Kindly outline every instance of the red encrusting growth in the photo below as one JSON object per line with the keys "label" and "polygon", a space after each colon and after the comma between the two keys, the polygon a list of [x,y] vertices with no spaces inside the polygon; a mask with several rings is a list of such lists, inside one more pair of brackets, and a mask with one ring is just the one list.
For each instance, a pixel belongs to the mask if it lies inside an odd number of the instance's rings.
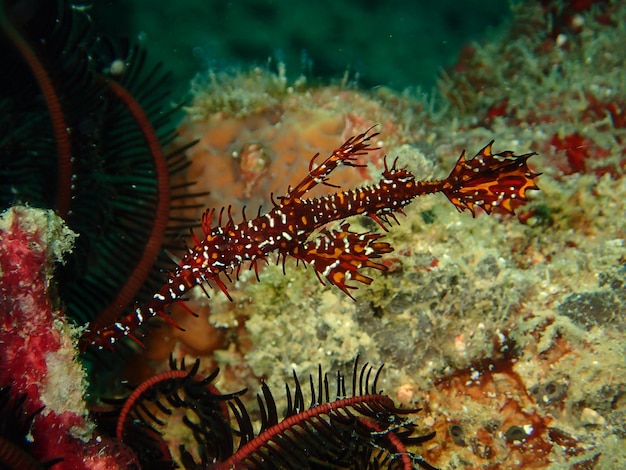
{"label": "red encrusting growth", "polygon": [[290,257],[313,267],[318,277],[324,278],[350,296],[349,290],[357,288],[350,281],[368,284],[373,280],[360,272],[364,267],[385,271],[386,266],[373,260],[393,250],[388,243],[379,241],[380,234],[351,232],[347,223],[332,231],[323,230],[318,236],[311,236],[329,223],[357,215],[368,215],[386,231],[392,220],[416,197],[442,191],[460,212],[467,209],[474,215],[477,206],[489,213],[496,210],[513,213],[516,206],[526,201],[527,190],[538,189],[533,179],[538,175],[528,168],[527,161],[534,153],[518,156],[509,151],[496,154],[492,152],[493,140],[471,160],[466,160],[463,152],[449,176],[441,181],[416,182],[414,175],[404,168],[397,168],[397,158],[390,167],[386,161],[381,179],[375,184],[332,194],[318,198],[304,198],[308,191],[320,184],[334,186],[328,182],[330,174],[340,165],[356,167],[356,158],[373,149],[369,141],[378,134],[368,131],[348,140],[319,165],[315,166],[316,154],[311,161],[307,176],[283,196],[273,199],[274,208],[248,221],[244,212],[242,222],[235,223],[228,208],[223,225],[224,208],[220,212],[217,223],[214,227],[215,209],[206,210],[202,220],[203,239],[193,236],[195,242],[170,275],[166,284],[145,305],[136,307],[131,314],[104,328],[94,328],[83,337],[83,347],[108,348],[125,336],[137,339],[137,330],[147,319],[159,315],[171,322],[165,309],[170,305],[182,301],[192,287],[214,283],[231,299],[222,276],[230,281],[232,276],[237,276],[246,261],[256,272],[258,261],[266,261],[269,254],[275,252],[283,263]]}
{"label": "red encrusting growth", "polygon": [[[51,255],[60,235],[56,232],[46,233],[46,213],[37,209],[15,207],[5,212],[0,219],[0,274],[0,345],[0,386],[10,385],[10,396],[23,398],[23,412],[33,417],[28,436],[35,442],[34,457],[41,462],[63,460],[55,469],[131,468],[135,458],[125,446],[117,446],[108,438],[97,439],[92,435],[91,424],[87,419],[85,406],[80,395],[81,384],[73,381],[80,371],[70,335],[61,314],[52,307],[47,290],[50,281],[47,274],[52,262]],[[6,455],[7,448],[3,446],[1,464],[8,464],[15,455]],[[23,460],[14,468],[28,468]]]}
{"label": "red encrusting growth", "polygon": [[557,154],[563,152],[566,158],[566,162],[560,163],[557,159],[557,167],[562,171],[564,175],[592,172],[599,176],[609,173],[617,177],[618,171],[614,166],[608,166],[595,167],[591,170],[588,169],[588,162],[597,161],[601,161],[610,155],[610,151],[597,145],[590,139],[576,132],[565,136],[553,135],[549,143],[553,147]]}

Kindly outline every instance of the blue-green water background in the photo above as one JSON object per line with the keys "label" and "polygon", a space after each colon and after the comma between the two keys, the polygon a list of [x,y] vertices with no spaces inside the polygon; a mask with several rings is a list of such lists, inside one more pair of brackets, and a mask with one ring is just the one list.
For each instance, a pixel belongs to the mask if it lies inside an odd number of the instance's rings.
{"label": "blue-green water background", "polygon": [[113,35],[125,35],[142,43],[149,50],[151,59],[160,59],[174,72],[173,83],[177,93],[185,93],[194,74],[212,68],[216,70],[267,64],[268,59],[285,62],[290,78],[304,73],[309,78],[331,79],[340,78],[348,69],[362,87],[388,86],[398,90],[416,86],[427,92],[433,87],[440,69],[454,63],[463,45],[487,38],[492,29],[505,21],[509,13],[509,2],[501,0],[376,1],[352,0],[347,1],[321,0],[314,2],[296,2],[288,0],[241,1],[191,0],[172,1],[138,0],[108,0],[95,3],[92,15],[99,28]]}

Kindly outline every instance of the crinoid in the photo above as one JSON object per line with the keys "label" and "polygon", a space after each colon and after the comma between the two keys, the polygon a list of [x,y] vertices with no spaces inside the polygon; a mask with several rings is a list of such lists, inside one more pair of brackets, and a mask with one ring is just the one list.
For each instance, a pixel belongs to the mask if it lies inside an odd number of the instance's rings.
{"label": "crinoid", "polygon": [[34,446],[32,440],[31,429],[33,420],[42,410],[37,410],[33,413],[26,413],[23,405],[27,398],[27,394],[22,394],[17,397],[12,396],[11,386],[0,387],[0,468],[31,470],[49,468],[63,459],[59,458],[41,463],[32,455]]}
{"label": "crinoid", "polygon": [[[310,375],[311,401],[307,407],[300,381],[294,372],[294,391],[286,384],[287,407],[283,418],[279,419],[275,400],[268,386],[264,382],[258,395],[260,429],[255,433],[252,417],[240,397],[246,390],[221,395],[212,384],[218,374],[217,370],[207,377],[198,377],[199,360],[188,371],[183,361],[179,366],[171,359],[171,370],[158,375],[138,386],[115,413],[117,417],[116,436],[135,449],[143,463],[151,468],[156,464],[164,467],[171,455],[161,438],[166,435],[171,443],[174,432],[178,437],[180,456],[179,461],[187,469],[306,469],[323,468],[346,469],[410,469],[418,467],[429,470],[436,469],[408,448],[433,438],[435,433],[417,434],[417,426],[409,416],[420,410],[398,408],[389,397],[376,390],[382,367],[375,369],[367,364],[360,367],[356,358],[351,379],[351,390],[347,391],[345,376],[338,372],[336,376],[336,389],[332,395],[328,376],[319,369],[317,379]],[[184,441],[179,429],[173,430],[181,421],[194,437]]]}
{"label": "crinoid", "polygon": [[192,446],[201,450],[202,455],[211,455],[215,459],[225,458],[232,453],[233,443],[233,432],[230,425],[227,401],[247,390],[222,395],[212,383],[218,375],[218,369],[206,377],[197,375],[201,362],[197,359],[191,367],[187,368],[184,359],[179,365],[170,356],[170,370],[156,375],[135,387],[130,384],[125,384],[133,390],[127,398],[102,401],[116,406],[112,410],[95,412],[94,416],[102,428],[134,449],[143,468],[174,468],[174,462],[167,443],[173,441],[180,442],[181,428],[186,439],[194,441]]}
{"label": "crinoid", "polygon": [[[79,236],[74,251],[63,267],[59,266],[55,278],[65,313],[79,323],[95,322],[109,325],[137,299],[142,300],[164,281],[156,263],[171,269],[171,261],[161,250],[169,238],[194,222],[180,218],[179,196],[187,190],[184,186],[173,188],[170,181],[171,175],[185,167],[184,147],[168,154],[164,149],[175,135],[172,121],[178,108],[166,106],[168,76],[159,64],[149,67],[146,51],[123,40],[113,41],[98,33],[85,10],[73,6],[66,0],[38,1],[0,0],[0,45],[3,55],[0,85],[0,206],[21,204],[54,209]],[[178,221],[181,225],[173,227],[171,221]]]}
{"label": "crinoid", "polygon": [[327,376],[319,367],[316,387],[313,376],[310,376],[311,402],[308,408],[305,404],[301,386],[297,376],[294,371],[295,388],[293,397],[287,384],[287,407],[283,420],[279,420],[274,399],[267,385],[262,383],[262,395],[257,395],[261,417],[261,428],[258,434],[254,432],[250,416],[239,397],[235,397],[229,404],[239,426],[240,444],[234,454],[225,461],[215,465],[216,469],[243,468],[318,468],[326,465],[333,468],[370,468],[411,469],[414,463],[425,469],[435,469],[417,455],[408,451],[406,445],[422,443],[434,437],[434,433],[416,436],[417,426],[406,415],[417,413],[420,409],[399,409],[389,397],[376,390],[382,366],[375,370],[366,363],[359,369],[357,357],[352,374],[352,392],[346,395],[345,377],[338,371],[336,378],[336,391],[332,400]]}

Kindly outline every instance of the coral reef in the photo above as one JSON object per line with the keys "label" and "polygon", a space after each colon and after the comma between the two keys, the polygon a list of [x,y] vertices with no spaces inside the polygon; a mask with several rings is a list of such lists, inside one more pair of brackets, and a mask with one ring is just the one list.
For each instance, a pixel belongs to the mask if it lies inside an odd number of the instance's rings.
{"label": "coral reef", "polygon": [[[94,423],[89,419],[87,404],[84,399],[86,387],[86,375],[80,363],[75,343],[77,332],[52,305],[48,293],[54,263],[63,261],[63,255],[72,249],[75,236],[52,211],[16,206],[4,212],[0,219],[0,314],[2,322],[0,333],[1,354],[0,383],[10,385],[12,396],[25,395],[24,414],[33,415],[30,434],[34,442],[34,457],[41,462],[63,459],[54,466],[60,469],[130,468],[134,461],[133,453],[112,439],[104,438],[96,432]],[[18,467],[27,467],[24,460]]]}
{"label": "coral reef", "polygon": [[[622,107],[626,92],[619,76],[623,69],[619,42],[624,30],[625,9],[621,4],[574,5],[548,2],[515,6],[515,18],[497,41],[464,49],[457,65],[440,82],[441,97],[434,112],[427,105],[385,92],[369,93],[350,91],[350,102],[332,101],[337,107],[318,102],[317,108],[334,112],[338,135],[347,119],[369,122],[369,114],[349,105],[368,101],[382,111],[384,151],[428,176],[437,168],[449,166],[457,150],[494,138],[499,146],[536,150],[539,156],[534,165],[542,171],[541,192],[513,218],[492,219],[460,217],[435,199],[418,200],[386,238],[399,253],[388,261],[389,272],[358,292],[357,304],[333,289],[320,289],[308,271],[269,266],[262,271],[260,283],[248,282],[244,272],[233,305],[217,294],[210,300],[210,323],[226,331],[227,348],[212,353],[234,383],[251,387],[250,372],[277,387],[293,370],[309,371],[320,361],[326,369],[349,363],[354,352],[388,364],[384,383],[409,405],[417,403],[427,410],[426,420],[440,432],[426,455],[439,467],[480,468],[570,468],[616,468],[623,464],[626,369],[621,338],[624,327],[625,194]],[[284,111],[286,102],[297,102],[296,111],[310,107],[307,100],[324,92],[285,84],[282,93],[273,100],[265,73],[255,71],[199,93],[184,133],[204,120],[209,129],[234,119],[242,123],[236,138],[223,133],[221,159],[232,157],[231,149],[244,147],[246,136],[265,148],[273,145],[256,136],[292,132],[297,143],[297,115]],[[279,112],[248,135],[244,122],[271,109]],[[209,206],[242,198],[242,192],[229,184],[232,194],[209,202]],[[199,153],[220,140],[207,136]],[[228,103],[211,99],[222,88]],[[207,185],[222,176],[211,172]],[[243,185],[246,176],[234,176]],[[373,228],[366,219],[361,228]],[[235,92],[240,100],[227,99]]]}
{"label": "coral reef", "polygon": [[[269,194],[281,195],[291,185],[296,184],[308,169],[309,159],[303,156],[328,155],[349,138],[360,133],[377,123],[381,138],[375,145],[382,147],[358,162],[382,166],[383,155],[390,146],[400,144],[394,122],[398,119],[390,107],[364,93],[348,86],[347,79],[333,86],[310,86],[304,77],[294,83],[287,82],[283,65],[275,74],[266,69],[258,68],[250,72],[211,74],[205,79],[197,79],[194,84],[195,96],[193,103],[188,108],[188,118],[179,131],[182,141],[200,141],[189,152],[192,164],[185,177],[197,182],[196,189],[209,192],[209,197],[201,200],[203,207],[233,206],[234,213],[239,213],[244,205],[255,211],[260,204],[269,207]],[[340,173],[333,183],[344,187],[353,187],[369,176],[365,171]],[[324,193],[317,189],[311,194],[316,196]]]}
{"label": "coral reef", "polygon": [[[377,383],[406,408],[423,408],[415,419],[438,434],[420,447],[420,456],[439,468],[497,469],[536,468],[614,469],[626,466],[626,353],[624,344],[626,287],[626,192],[623,107],[626,102],[623,74],[626,7],[618,2],[545,2],[516,4],[511,24],[491,43],[469,45],[442,79],[435,106],[384,89],[366,92],[347,85],[315,86],[303,80],[290,83],[283,74],[257,69],[232,75],[215,74],[199,85],[186,122],[180,128],[181,139],[199,138],[189,171],[213,194],[189,199],[205,206],[256,206],[258,197],[281,192],[305,171],[313,153],[328,153],[348,137],[380,122],[381,151],[363,173],[344,171],[348,179],[331,181],[349,188],[381,175],[381,155],[398,156],[420,179],[441,177],[439,168],[450,168],[462,148],[476,149],[495,138],[497,147],[538,152],[532,163],[541,175],[541,190],[515,214],[472,218],[435,198],[419,198],[384,239],[396,248],[396,254],[383,260],[388,271],[356,292],[356,303],[336,288],[321,288],[311,270],[269,265],[260,271],[257,284],[254,272],[242,272],[227,300],[218,289],[208,298],[198,291],[193,306],[203,314],[193,320],[183,311],[175,321],[199,322],[182,333],[166,325],[150,333],[145,354],[129,363],[127,374],[138,379],[166,371],[171,350],[175,359],[203,357],[198,375],[208,376],[217,364],[222,370],[214,385],[227,393],[244,388],[259,390],[260,379],[278,391],[296,370],[301,377],[316,370],[319,362],[324,370],[345,369],[357,353],[371,362],[387,364]],[[21,235],[26,283],[15,283],[3,261],[2,308],[8,326],[21,334],[3,337],[5,346],[15,341],[20,353],[3,360],[4,380],[17,381],[16,370],[28,371],[19,392],[27,394],[33,410],[46,405],[34,423],[47,438],[54,427],[44,420],[60,413],[51,399],[44,400],[41,386],[50,383],[56,392],[75,391],[72,410],[61,414],[86,441],[91,434],[82,397],[84,374],[75,366],[73,379],[42,381],[37,377],[65,344],[63,366],[74,365],[75,349],[47,297],[47,277],[41,270],[49,251],[38,249],[40,235]],[[133,458],[115,440],[101,443],[117,461]],[[78,458],[97,449],[70,437],[55,449],[72,444]],[[2,232],[2,258],[8,260],[6,230],[27,233],[12,221]],[[372,221],[362,217],[351,228],[364,231],[376,228]],[[50,334],[29,342],[33,324]],[[36,455],[41,461],[60,457],[52,450]],[[285,399],[276,393],[276,409],[286,408]],[[251,410],[254,396],[240,397]]]}

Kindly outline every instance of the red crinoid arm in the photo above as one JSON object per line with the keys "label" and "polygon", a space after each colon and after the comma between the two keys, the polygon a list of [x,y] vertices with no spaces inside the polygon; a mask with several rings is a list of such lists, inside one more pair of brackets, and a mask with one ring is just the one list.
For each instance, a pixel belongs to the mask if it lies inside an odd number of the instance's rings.
{"label": "red crinoid arm", "polygon": [[300,198],[306,193],[318,184],[325,184],[329,186],[335,186],[327,183],[330,173],[341,164],[352,166],[362,166],[355,163],[356,157],[365,154],[369,151],[379,149],[370,145],[370,140],[379,134],[377,133],[370,133],[372,127],[363,133],[349,139],[329,157],[317,167],[313,168],[315,159],[320,155],[316,154],[310,162],[308,175],[296,186],[288,191],[287,198]]}
{"label": "red crinoid arm", "polygon": [[155,175],[157,187],[157,198],[153,223],[150,237],[146,241],[140,258],[134,267],[126,282],[114,298],[104,309],[92,323],[92,329],[96,330],[103,325],[110,325],[117,319],[126,306],[130,304],[135,296],[150,274],[162,246],[169,219],[171,203],[170,176],[166,159],[157,134],[145,111],[127,89],[117,82],[112,80],[106,80],[107,85],[113,93],[126,107],[143,135],[149,152],[152,156],[155,167]]}
{"label": "red crinoid arm", "polygon": [[527,159],[536,154],[533,152],[518,156],[509,151],[492,154],[492,140],[471,160],[465,161],[465,151],[463,151],[450,175],[442,183],[441,189],[460,212],[468,208],[475,216],[475,206],[481,207],[488,214],[499,207],[510,213],[514,213],[515,201],[527,201],[526,191],[539,189],[533,179],[540,175],[531,171],[527,165]]}
{"label": "red crinoid arm", "polygon": [[359,233],[348,231],[349,223],[344,223],[339,231],[325,231],[317,238],[304,245],[300,253],[299,249],[293,256],[313,266],[319,279],[323,276],[332,284],[338,287],[346,294],[354,299],[348,290],[358,288],[347,283],[352,280],[369,285],[373,280],[358,271],[363,268],[371,268],[386,272],[387,266],[371,260],[394,250],[388,243],[376,241],[383,235],[368,233]]}
{"label": "red crinoid arm", "polygon": [[7,37],[19,51],[30,68],[39,86],[50,115],[52,127],[57,149],[58,165],[56,210],[60,217],[67,219],[71,201],[72,173],[73,168],[72,148],[69,127],[62,106],[61,101],[50,76],[44,65],[35,51],[14,25],[10,18],[9,6],[0,1],[0,28]]}

